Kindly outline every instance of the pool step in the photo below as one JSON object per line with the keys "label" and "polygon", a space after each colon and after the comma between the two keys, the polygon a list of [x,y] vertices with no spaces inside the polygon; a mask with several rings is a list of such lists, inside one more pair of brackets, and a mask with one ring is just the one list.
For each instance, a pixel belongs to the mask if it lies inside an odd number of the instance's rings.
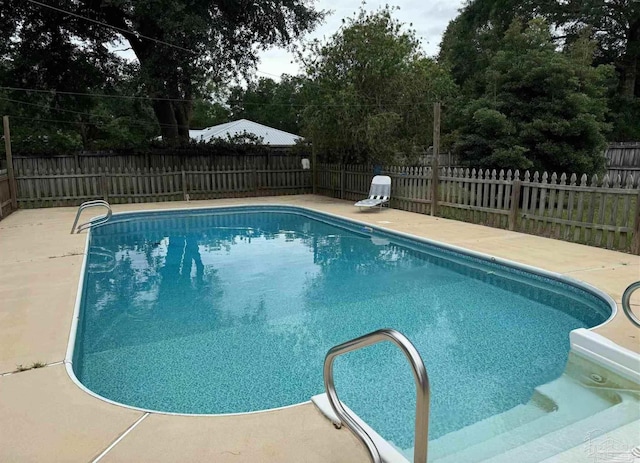
{"label": "pool step", "polygon": [[[577,385],[572,379],[564,375],[559,378],[535,389],[533,397],[527,404],[519,405],[503,413],[495,415],[437,439],[432,442],[430,446],[431,455],[436,459],[441,459],[451,454],[460,452],[464,449],[485,443],[495,439],[500,440],[503,434],[512,432],[516,429],[543,418],[554,415],[554,420],[558,421],[559,416],[555,416],[561,402],[563,409],[561,416],[575,408],[580,408],[586,416],[611,406],[611,403],[600,398],[586,389]],[[579,419],[583,415],[579,415],[574,418]]]}
{"label": "pool step", "polygon": [[489,417],[457,431],[449,433],[431,442],[429,446],[429,453],[432,459],[438,459],[443,458],[464,448],[481,443],[515,428],[545,416],[549,411],[542,407],[537,403],[527,403],[529,404],[519,405],[503,413]]}
{"label": "pool step", "polygon": [[[604,433],[612,431],[640,419],[640,406],[637,400],[624,400],[623,402],[591,416],[526,443],[494,457],[487,459],[484,463],[510,463],[514,462],[529,463],[536,463],[551,458],[559,453],[571,448],[582,445],[588,445],[587,441],[591,438],[595,438]],[[585,448],[584,461],[594,461],[590,456]]]}
{"label": "pool step", "polygon": [[[537,462],[577,445],[584,440],[588,432],[606,432],[640,418],[640,408],[637,400],[633,396],[624,394],[612,394],[606,398],[581,385],[570,377],[564,375],[558,379],[536,389],[536,393],[543,395],[557,404],[557,409],[526,422],[526,417],[531,411],[516,407],[504,414],[523,415],[522,424],[518,425],[516,418],[511,417],[506,420],[514,425],[511,429],[497,428],[498,433],[483,441],[473,437],[474,432],[478,432],[479,428],[473,429],[478,423],[445,436],[433,442],[431,447],[433,461],[438,463],[477,462],[507,463],[516,461],[520,463]],[[491,434],[485,430],[484,436]],[[452,453],[450,445],[454,448]]]}
{"label": "pool step", "polygon": [[590,436],[586,436],[583,442],[572,448],[542,461],[541,463],[588,463],[601,462],[636,463],[640,461],[640,447],[638,439],[640,435],[640,420],[637,420],[596,437]]}

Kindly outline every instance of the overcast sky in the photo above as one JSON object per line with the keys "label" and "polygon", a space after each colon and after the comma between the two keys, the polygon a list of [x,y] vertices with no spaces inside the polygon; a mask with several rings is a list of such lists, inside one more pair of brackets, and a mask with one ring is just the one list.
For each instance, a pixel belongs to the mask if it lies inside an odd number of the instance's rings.
{"label": "overcast sky", "polygon": [[[398,0],[385,2],[373,1],[367,1],[365,7],[366,11],[373,11],[387,4],[400,7],[399,11],[394,11],[394,17],[407,25],[411,24],[422,44],[424,51],[430,56],[436,55],[442,35],[449,21],[455,17],[463,2],[462,0]],[[313,33],[308,35],[305,39],[320,38],[328,38],[338,30],[342,23],[343,18],[351,17],[358,11],[362,0],[318,0],[314,3],[317,10],[331,10],[332,14],[327,17],[324,23],[317,28]],[[257,75],[275,78],[283,73],[294,75],[300,72],[298,65],[294,62],[293,55],[286,50],[278,48],[262,53],[258,69],[263,72]]]}

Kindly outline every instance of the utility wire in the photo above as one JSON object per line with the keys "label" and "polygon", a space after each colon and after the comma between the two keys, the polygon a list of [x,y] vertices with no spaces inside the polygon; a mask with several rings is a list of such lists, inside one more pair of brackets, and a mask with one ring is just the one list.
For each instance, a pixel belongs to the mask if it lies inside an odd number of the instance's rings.
{"label": "utility wire", "polygon": [[[27,92],[93,97],[102,98],[148,100],[153,101],[157,100],[179,102],[193,102],[198,100],[147,97],[139,96],[113,95],[94,93],[72,92],[60,91],[53,89],[49,90],[20,87],[10,87],[0,86],[0,90],[18,91]],[[265,103],[255,103],[236,100],[226,101],[227,105],[254,106],[264,107],[271,106],[296,107],[304,108],[307,107],[375,107],[380,105],[377,103],[347,104],[338,104],[324,103],[320,104],[314,103],[277,103],[273,102]],[[437,100],[430,100],[419,102],[404,103],[394,102],[393,105],[400,106],[416,106],[431,105]],[[24,102],[22,101],[0,97],[5,100],[17,102]],[[24,104],[33,104],[28,102]]]}
{"label": "utility wire", "polygon": [[54,89],[41,89],[21,87],[14,87],[0,86],[0,90],[21,91],[27,92],[55,94],[77,96],[85,96],[105,98],[124,99],[141,100],[160,101],[183,102],[190,102],[197,101],[194,99],[167,98],[157,97],[133,96],[125,95],[114,95],[97,93],[77,92],[62,91]]}
{"label": "utility wire", "polygon": [[34,0],[27,0],[28,2],[66,14],[100,25],[137,38],[143,38],[166,46],[174,48],[194,54],[199,54],[192,50],[173,44],[148,36],[122,28],[90,18],[47,4]]}
{"label": "utility wire", "polygon": [[[26,0],[30,3],[62,13],[100,25],[122,33],[134,36],[139,39],[141,38],[170,47],[185,51],[195,55],[199,55],[199,53],[187,48],[164,41],[119,27],[100,21],[66,10],[35,0]],[[266,75],[281,78],[281,75],[274,74],[256,69],[256,72]]]}
{"label": "utility wire", "polygon": [[[19,104],[50,110],[95,118],[106,118],[117,119],[119,116],[102,115],[59,108],[18,100],[8,98],[0,97],[0,100],[3,100]],[[157,127],[155,126],[166,127],[189,128],[189,126],[158,123],[148,123],[137,121],[130,121],[126,124],[130,125],[146,127]],[[32,118],[28,119],[39,120],[43,121],[46,119]],[[79,122],[67,121],[66,122],[76,124]],[[13,117],[19,117],[24,119],[24,116],[10,116]],[[100,123],[105,127],[105,121]],[[49,122],[56,122],[53,120],[49,120]],[[66,121],[56,121],[59,122],[64,122]]]}
{"label": "utility wire", "polygon": [[[110,25],[110,24],[103,22],[66,10],[35,0],[26,0],[29,2],[36,5],[47,8],[82,19],[120,32],[134,36],[137,38],[141,38],[153,41],[160,44],[198,55],[198,53],[192,50],[176,45],[148,36],[125,29]],[[256,72],[262,74],[279,78],[283,76],[270,73],[256,69]],[[190,100],[170,99],[167,98],[159,100],[172,101],[188,101]]]}
{"label": "utility wire", "polygon": [[[22,116],[10,115],[11,120],[16,119],[26,120],[36,122],[49,122],[54,123],[69,124],[76,125],[79,123],[75,121],[68,121],[56,119],[43,118],[33,117]],[[103,127],[106,125],[98,123],[97,126],[99,127]]]}
{"label": "utility wire", "polygon": [[109,117],[107,116],[102,116],[95,114],[66,109],[53,107],[49,105],[45,105],[36,103],[27,102],[22,100],[18,100],[4,97],[0,97],[0,100],[8,101],[14,103],[41,108],[49,110],[53,110],[68,113],[93,117]]}
{"label": "utility wire", "polygon": [[[42,122],[46,122],[63,124],[76,125],[81,123],[78,121],[74,121],[46,118],[33,117],[23,116],[9,115],[12,120],[17,119],[31,121],[37,123]],[[186,126],[179,125],[175,126],[166,124],[146,123],[138,121],[129,121],[125,124],[128,126],[141,127],[156,128],[157,126],[164,127],[170,127],[168,128],[177,127],[181,128]],[[108,126],[107,122],[90,121],[92,122],[86,122],[86,124],[90,124],[95,126],[99,128],[104,128]]]}

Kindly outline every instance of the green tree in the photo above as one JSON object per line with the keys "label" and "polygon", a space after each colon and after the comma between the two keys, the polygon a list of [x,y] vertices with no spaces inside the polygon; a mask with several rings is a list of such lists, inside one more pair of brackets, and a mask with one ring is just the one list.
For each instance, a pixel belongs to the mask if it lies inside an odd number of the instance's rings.
{"label": "green tree", "polygon": [[633,0],[568,0],[556,13],[553,18],[566,36],[566,41],[570,43],[578,39],[587,31],[597,44],[595,56],[595,64],[611,64],[616,68],[617,82],[612,86],[609,105],[611,109],[609,120],[614,124],[609,139],[617,141],[640,140],[640,2]]}
{"label": "green tree", "polygon": [[482,95],[471,99],[461,108],[458,123],[458,136],[454,148],[461,157],[473,165],[491,168],[532,168],[562,172],[595,173],[604,167],[603,149],[606,143],[604,134],[609,126],[605,123],[607,79],[611,78],[613,71],[610,66],[591,67],[594,43],[586,39],[577,40],[567,52],[557,51],[547,23],[539,19],[530,21],[525,27],[519,20],[514,21],[506,33],[499,51],[495,53],[482,77]]}
{"label": "green tree", "polygon": [[190,122],[190,128],[195,129],[200,129],[228,122],[230,118],[230,110],[221,104],[221,103],[204,99],[194,100],[192,116]]}
{"label": "green tree", "polygon": [[619,95],[627,97],[640,96],[640,82],[638,81],[640,53],[640,2],[633,0],[567,0],[550,9],[549,15],[554,25],[560,26],[569,43],[579,39],[586,29],[597,44],[595,58],[597,64],[614,64],[619,77]]}
{"label": "green tree", "polygon": [[482,93],[484,70],[494,54],[501,46],[501,42],[511,22],[517,18],[526,21],[535,18],[545,18],[554,32],[553,39],[558,47],[566,49],[587,35],[596,43],[593,65],[607,64],[615,67],[616,79],[612,81],[609,96],[611,111],[607,119],[614,124],[609,137],[614,140],[637,139],[640,135],[640,83],[638,76],[640,53],[640,2],[633,0],[567,0],[563,1],[549,0],[472,0],[465,4],[460,13],[448,26],[441,43],[439,61],[450,69],[455,80],[469,97],[477,97]]}
{"label": "green tree", "polygon": [[430,59],[425,57],[413,30],[408,30],[392,16],[392,9],[386,7],[370,14],[362,10],[355,16],[348,19],[340,30],[325,45],[315,40],[300,57],[309,80],[302,90],[302,97],[307,104],[302,117],[303,134],[310,140],[321,155],[345,161],[362,161],[389,162],[400,156],[411,157],[431,144],[432,109],[434,100],[446,98],[454,92],[454,86],[447,72]]}
{"label": "green tree", "polygon": [[449,69],[456,83],[461,86],[465,94],[476,96],[482,91],[482,86],[478,79],[488,64],[491,58],[500,45],[501,40],[514,18],[531,18],[533,8],[529,1],[505,0],[471,0],[466,3],[457,17],[450,21],[442,37],[438,61]]}
{"label": "green tree", "polygon": [[[9,28],[3,35],[10,38],[11,45],[2,47],[4,54],[12,56],[19,52],[31,58],[33,47],[40,48],[44,45],[44,52],[57,55],[56,62],[62,68],[77,56],[67,50],[77,51],[83,57],[92,57],[95,62],[108,67],[105,63],[114,57],[107,45],[127,42],[135,54],[139,64],[137,76],[144,93],[153,99],[151,103],[163,137],[168,141],[188,140],[189,121],[193,108],[192,100],[200,98],[210,82],[218,82],[248,71],[255,65],[258,50],[271,45],[284,45],[314,27],[323,16],[302,0],[228,1],[216,0],[59,0],[47,4],[79,16],[50,9],[26,0],[6,0],[1,10],[0,23]],[[45,74],[49,69],[36,65],[34,74]],[[61,86],[53,87],[42,82],[38,88],[68,89]],[[88,17],[107,26],[86,21],[78,16]],[[34,23],[38,33],[31,34]],[[56,82],[50,76],[45,82]]]}
{"label": "green tree", "polygon": [[[76,61],[68,68],[59,65],[57,61],[43,56],[35,63],[22,54],[17,54],[7,71],[27,88],[45,87],[49,84],[54,88],[66,88],[65,92],[51,91],[40,91],[0,90],[0,113],[11,116],[12,139],[15,149],[21,152],[61,152],[77,149],[127,148],[144,144],[158,134],[158,126],[149,101],[135,96],[136,90],[135,67],[118,60],[112,62],[107,74],[96,68],[96,63],[85,60],[82,53],[78,52]],[[6,82],[4,70],[0,68],[0,81]],[[38,64],[47,68],[46,72],[38,74]],[[46,79],[54,78],[63,83],[59,84]]]}
{"label": "green tree", "polygon": [[228,103],[231,109],[231,119],[246,119],[295,134],[300,133],[300,114],[304,103],[301,92],[304,81],[301,77],[295,76],[283,75],[279,83],[269,78],[261,78],[256,81],[250,81],[246,88],[238,86],[231,89]]}
{"label": "green tree", "polygon": [[[135,143],[141,138],[147,138],[158,129],[154,117],[148,118],[146,108],[128,99],[125,104],[114,99],[89,97],[87,93],[105,93],[115,97],[131,90],[136,66],[128,64],[103,48],[88,48],[83,43],[69,39],[67,32],[77,30],[81,25],[69,20],[64,28],[60,26],[60,18],[27,2],[13,5],[8,1],[0,10],[1,35],[4,39],[0,45],[0,85],[6,87],[21,87],[52,91],[40,92],[27,92],[16,90],[0,90],[0,110],[11,117],[13,142],[16,149],[24,151],[55,151],[82,148],[90,149],[99,140],[114,134],[122,135],[123,131],[130,133],[129,143]],[[61,93],[53,89],[66,91]]]}

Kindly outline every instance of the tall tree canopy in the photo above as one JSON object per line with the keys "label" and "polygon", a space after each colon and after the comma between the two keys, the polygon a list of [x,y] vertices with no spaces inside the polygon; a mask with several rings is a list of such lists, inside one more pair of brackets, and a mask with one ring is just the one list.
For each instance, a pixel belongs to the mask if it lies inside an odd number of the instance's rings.
{"label": "tall tree canopy", "polygon": [[455,77],[459,83],[469,77],[469,74],[483,65],[483,54],[497,45],[515,17],[525,21],[537,17],[543,18],[554,28],[557,44],[572,43],[588,32],[597,45],[596,52],[597,64],[613,64],[619,73],[619,93],[628,96],[640,96],[640,86],[638,82],[638,62],[640,58],[640,2],[633,0],[489,0],[470,0],[461,11],[460,15],[450,22],[442,40],[440,58],[451,66]]}
{"label": "tall tree canopy", "polygon": [[472,98],[459,108],[458,136],[454,146],[460,157],[475,166],[494,168],[544,169],[560,172],[595,173],[604,167],[603,149],[605,145],[605,133],[609,126],[604,121],[607,109],[604,82],[613,75],[613,69],[609,66],[592,67],[593,43],[586,39],[578,40],[565,52],[557,51],[548,26],[543,20],[535,19],[524,25],[516,19],[505,34],[499,50],[490,58],[489,64],[477,82],[482,94],[476,98]]}
{"label": "tall tree canopy", "polygon": [[361,10],[356,16],[348,19],[341,29],[324,44],[316,40],[309,47],[310,55],[301,56],[309,81],[302,91],[307,104],[303,114],[303,133],[320,153],[346,160],[388,162],[398,155],[411,155],[418,148],[427,148],[431,141],[432,112],[433,102],[452,94],[454,86],[448,74],[432,60],[425,57],[413,31],[405,29],[392,15],[392,10],[387,7],[371,13]]}
{"label": "tall tree canopy", "polygon": [[614,123],[610,138],[614,140],[637,139],[640,135],[640,63],[640,2],[633,0],[471,0],[466,3],[458,17],[451,21],[443,37],[439,59],[442,63],[450,68],[454,78],[467,94],[477,96],[483,92],[480,78],[494,53],[500,46],[505,33],[514,18],[518,18],[524,21],[535,18],[543,18],[552,26],[554,42],[558,48],[566,48],[586,35],[596,43],[594,65],[609,64],[614,66],[617,78],[610,91],[609,104],[612,110],[608,119]]}
{"label": "tall tree canopy", "polygon": [[[1,35],[5,40],[0,49],[2,61],[7,63],[32,62],[32,66],[19,72],[8,72],[3,75],[2,85],[21,87],[29,85],[39,88],[65,90],[78,86],[61,87],[64,83],[55,70],[45,65],[49,56],[54,68],[63,69],[67,66],[70,74],[82,80],[84,76],[75,73],[75,60],[86,61],[104,70],[115,60],[112,45],[120,43],[129,43],[137,58],[136,78],[144,94],[152,98],[152,106],[164,139],[170,140],[187,139],[193,99],[201,97],[208,81],[220,81],[248,70],[256,63],[258,49],[274,45],[285,45],[314,27],[323,17],[323,13],[316,11],[303,0],[226,1],[220,0],[63,0],[6,0],[0,12]],[[44,4],[58,9],[47,8]]]}
{"label": "tall tree canopy", "polygon": [[619,74],[619,94],[627,97],[640,96],[639,64],[640,58],[640,2],[633,0],[567,0],[549,8],[550,12],[549,16],[554,23],[560,27],[559,35],[565,35],[570,43],[580,37],[586,29],[597,44],[596,57],[598,64],[613,64]]}

